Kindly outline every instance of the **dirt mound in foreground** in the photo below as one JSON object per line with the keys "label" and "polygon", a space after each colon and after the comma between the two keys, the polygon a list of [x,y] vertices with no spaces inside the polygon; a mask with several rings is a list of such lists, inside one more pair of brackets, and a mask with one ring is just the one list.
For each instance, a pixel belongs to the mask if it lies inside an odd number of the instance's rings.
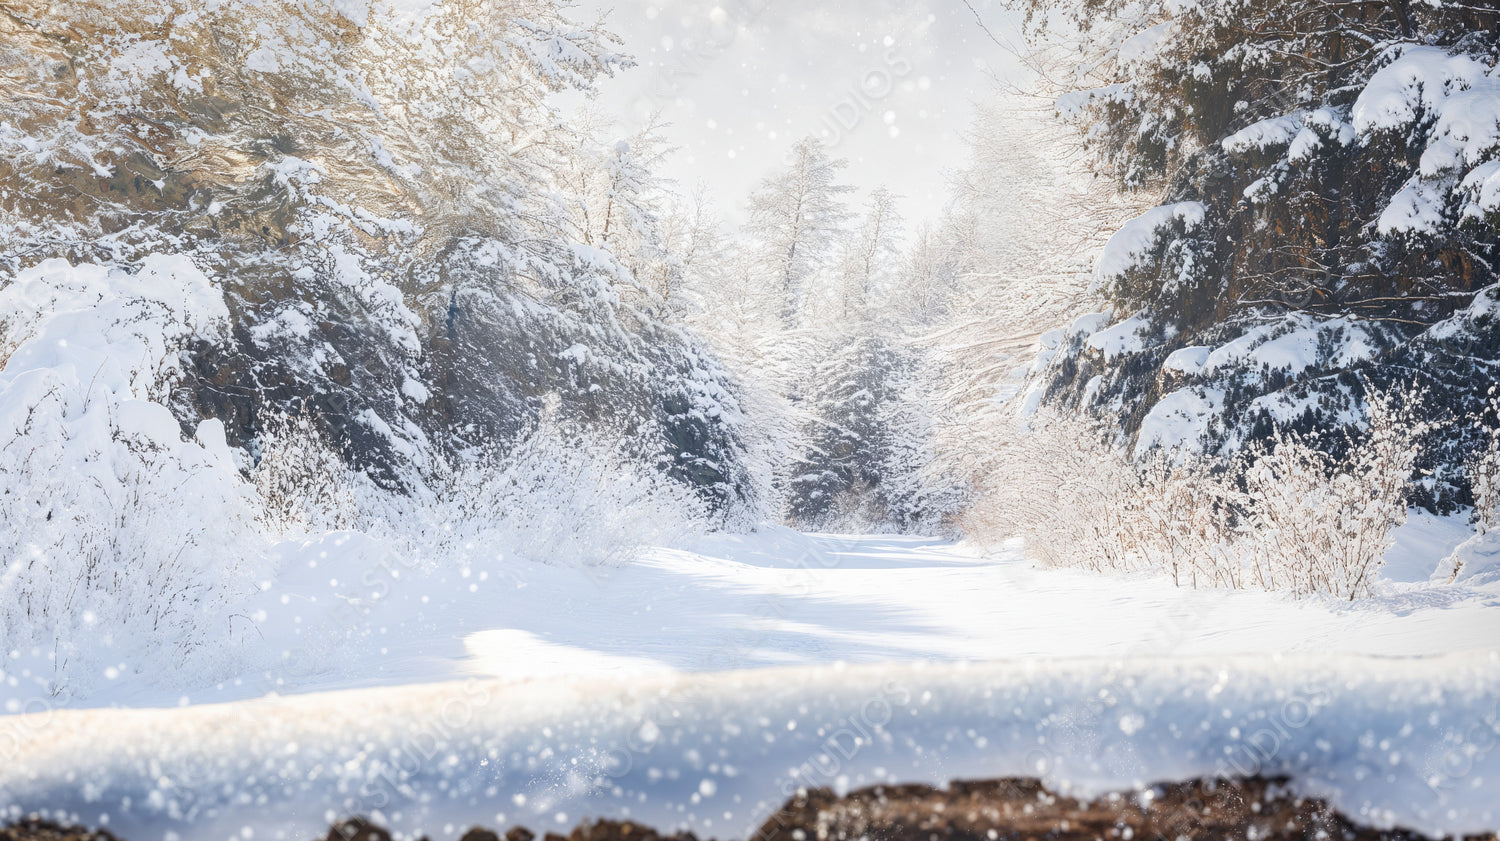
{"label": "dirt mound in foreground", "polygon": [[[746,841],[1424,841],[1427,836],[1404,830],[1381,830],[1356,825],[1321,801],[1296,797],[1281,780],[1260,779],[1163,784],[1086,801],[1053,793],[1033,778],[951,783],[945,790],[923,785],[884,785],[857,790],[840,797],[827,788],[805,790],[792,797]],[[566,836],[548,832],[540,841],[699,841],[691,832],[666,833],[629,821],[600,820],[581,824]],[[0,830],[0,841],[118,841],[111,833],[63,827],[43,821],[29,820]],[[360,817],[333,826],[325,841],[392,841],[388,831]],[[536,834],[517,826],[502,834],[476,826],[458,841],[537,841]],[[1492,834],[1468,837],[1465,841],[1498,841]]]}

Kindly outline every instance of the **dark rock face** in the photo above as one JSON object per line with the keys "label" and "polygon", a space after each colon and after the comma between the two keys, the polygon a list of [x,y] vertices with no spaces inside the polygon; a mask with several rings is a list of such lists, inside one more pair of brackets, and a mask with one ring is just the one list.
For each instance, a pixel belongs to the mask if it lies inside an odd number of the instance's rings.
{"label": "dark rock face", "polygon": [[[1475,449],[1467,418],[1485,408],[1499,351],[1494,330],[1500,215],[1458,187],[1475,167],[1492,165],[1500,146],[1479,143],[1461,160],[1443,158],[1443,98],[1428,81],[1426,99],[1404,116],[1363,117],[1406,52],[1420,47],[1493,70],[1500,45],[1496,4],[1368,4],[1346,10],[1285,0],[1268,0],[1250,7],[1221,7],[1183,25],[1177,42],[1119,80],[1130,95],[1091,112],[1090,140],[1129,185],[1158,184],[1169,203],[1194,202],[1197,222],[1171,221],[1154,230],[1150,252],[1129,268],[1114,266],[1099,277],[1117,317],[1141,320],[1143,329],[1127,349],[1067,348],[1044,375],[1047,401],[1067,411],[1085,411],[1119,429],[1122,441],[1151,440],[1150,412],[1182,414],[1184,405],[1213,404],[1202,416],[1201,445],[1211,456],[1267,435],[1272,425],[1335,437],[1361,415],[1365,387],[1422,389],[1423,421],[1459,421],[1435,436],[1415,502],[1441,511],[1471,502],[1462,466]],[[1175,350],[1285,340],[1270,353],[1217,360],[1212,370],[1184,372],[1162,365]],[[1131,4],[1102,0],[1080,4],[1092,21],[1106,20]],[[1300,70],[1280,61],[1244,62],[1253,54],[1297,55],[1310,63]],[[1334,37],[1313,9],[1342,19]],[[1423,213],[1403,210],[1413,194],[1421,194]],[[1296,126],[1281,136],[1264,130],[1274,124]],[[1033,11],[1055,4],[1032,0]]]}
{"label": "dark rock face", "polygon": [[[1047,403],[1063,409],[1092,415],[1118,431],[1119,440],[1146,450],[1152,445],[1153,413],[1163,411],[1165,397],[1191,395],[1204,406],[1198,438],[1180,441],[1209,456],[1231,457],[1247,443],[1267,439],[1276,427],[1337,442],[1340,431],[1364,417],[1369,391],[1416,396],[1416,416],[1439,425],[1439,432],[1425,440],[1418,467],[1426,481],[1415,483],[1411,503],[1445,513],[1474,502],[1465,466],[1485,440],[1476,419],[1492,426],[1497,422],[1489,403],[1500,339],[1496,288],[1482,291],[1470,306],[1431,328],[1293,313],[1251,321],[1226,322],[1195,332],[1171,332],[1161,323],[1148,321],[1137,336],[1140,348],[1108,357],[1089,346],[1084,332],[1071,333],[1041,376]],[[1241,342],[1246,352],[1211,369],[1183,371],[1165,365],[1172,352],[1189,348],[1219,348]],[[1274,347],[1304,342],[1305,356],[1296,366],[1276,367],[1259,360],[1278,357]]]}

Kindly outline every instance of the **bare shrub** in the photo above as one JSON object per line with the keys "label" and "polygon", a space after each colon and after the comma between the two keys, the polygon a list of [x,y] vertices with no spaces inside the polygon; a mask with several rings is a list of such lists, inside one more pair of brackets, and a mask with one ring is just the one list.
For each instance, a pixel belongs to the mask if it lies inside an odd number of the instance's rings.
{"label": "bare shrub", "polygon": [[258,440],[259,458],[250,475],[262,503],[258,519],[271,536],[290,538],[354,527],[357,517],[357,505],[352,472],[318,427],[309,413],[305,409],[295,414],[267,413],[263,418],[263,431]]}
{"label": "bare shrub", "polygon": [[1170,573],[1178,586],[1256,587],[1302,595],[1323,594],[1352,599],[1370,595],[1375,574],[1391,544],[1391,530],[1405,521],[1409,492],[1423,437],[1434,427],[1413,412],[1417,393],[1392,394],[1368,390],[1368,427],[1338,440],[1320,440],[1282,430],[1231,459],[1219,461],[1159,450],[1136,462],[1098,426],[1078,418],[1041,415],[1005,446],[994,486],[969,512],[964,526],[973,534],[1022,537],[1029,553],[1051,565],[1114,571],[1152,569]]}
{"label": "bare shrub", "polygon": [[433,459],[416,503],[404,496],[363,500],[367,531],[402,548],[417,563],[463,564],[510,557],[566,566],[603,567],[622,565],[648,546],[670,546],[707,529],[711,518],[706,504],[687,488],[652,465],[650,459],[630,450],[628,441],[644,437],[599,432],[546,417],[508,449],[492,448]]}
{"label": "bare shrub", "polygon": [[1126,504],[1130,514],[1126,519],[1135,529],[1135,540],[1150,567],[1169,571],[1178,586],[1241,587],[1240,566],[1233,560],[1231,540],[1234,511],[1244,498],[1235,482],[1232,470],[1211,460],[1184,453],[1171,454],[1156,449],[1138,467],[1139,487]]}
{"label": "bare shrub", "polygon": [[[1500,522],[1500,425],[1488,426],[1481,420],[1476,420],[1475,425],[1482,433],[1484,445],[1469,461],[1467,466],[1474,499],[1474,512],[1475,527],[1480,534],[1486,533]],[[1500,419],[1500,399],[1492,396],[1488,408],[1488,416]]]}
{"label": "bare shrub", "polygon": [[1245,470],[1246,506],[1240,552],[1257,585],[1302,595],[1322,593],[1353,599],[1370,594],[1373,579],[1391,543],[1391,529],[1405,522],[1409,493],[1422,439],[1434,426],[1418,418],[1412,408],[1419,394],[1411,391],[1398,395],[1371,390],[1367,395],[1368,425],[1362,434],[1345,434],[1343,456],[1331,456],[1326,442],[1282,431],[1247,453]]}
{"label": "bare shrub", "polygon": [[1142,560],[1131,544],[1136,529],[1130,525],[1125,503],[1139,487],[1139,481],[1124,454],[1109,443],[1099,426],[1075,417],[1049,414],[1033,418],[1029,430],[1003,440],[985,493],[960,521],[966,532],[982,539],[987,535],[1023,538],[1028,552],[1053,566],[1079,566],[1095,570],[1122,570],[1134,568]]}

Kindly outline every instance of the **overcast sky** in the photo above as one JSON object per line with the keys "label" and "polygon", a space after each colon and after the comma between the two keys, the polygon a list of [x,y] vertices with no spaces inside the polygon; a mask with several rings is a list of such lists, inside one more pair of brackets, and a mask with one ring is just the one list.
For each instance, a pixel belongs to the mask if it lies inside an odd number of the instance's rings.
{"label": "overcast sky", "polygon": [[[904,197],[903,212],[911,223],[940,212],[946,191],[946,174],[964,163],[966,150],[962,135],[972,117],[973,103],[991,90],[991,74],[1014,75],[1017,59],[987,36],[964,0],[580,0],[574,14],[585,22],[602,15],[640,65],[602,84],[598,107],[615,116],[626,135],[656,112],[672,126],[665,133],[679,149],[667,169],[684,191],[704,182],[728,218],[740,219],[745,196],[768,171],[781,164],[794,141],[809,134],[824,138],[836,156],[850,160],[844,178],[863,192],[882,183]],[[990,0],[970,0],[987,26],[1002,40],[1019,40],[1012,15]]]}

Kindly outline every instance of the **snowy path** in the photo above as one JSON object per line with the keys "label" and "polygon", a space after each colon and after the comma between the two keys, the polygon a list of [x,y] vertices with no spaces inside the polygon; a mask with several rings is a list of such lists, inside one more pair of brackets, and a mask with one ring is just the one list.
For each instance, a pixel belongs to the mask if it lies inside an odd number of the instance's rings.
{"label": "snowy path", "polygon": [[1408,588],[1392,584],[1386,597],[1351,606],[1335,600],[1299,601],[1259,592],[1200,592],[1174,588],[1151,576],[1113,577],[1084,572],[1042,569],[1015,554],[978,558],[949,545],[914,538],[807,536],[782,531],[773,538],[720,537],[705,542],[698,554],[661,552],[631,567],[594,574],[582,585],[578,573],[532,577],[506,612],[508,629],[471,634],[464,642],[474,658],[462,665],[468,673],[505,678],[604,672],[701,671],[817,663],[934,660],[1052,660],[1057,658],[1297,652],[1418,655],[1500,647],[1500,589]]}
{"label": "snowy path", "polygon": [[754,536],[711,536],[689,551],[658,550],[625,567],[589,570],[500,560],[485,570],[401,577],[377,600],[360,602],[380,551],[359,536],[335,535],[297,550],[289,567],[263,596],[262,627],[245,641],[258,664],[221,683],[184,675],[132,674],[129,662],[120,662],[119,675],[71,698],[47,699],[25,681],[7,689],[14,704],[164,706],[241,700],[265,695],[409,684],[478,677],[515,681],[567,677],[603,677],[837,663],[1007,661],[1229,654],[1301,653],[1409,656],[1500,648],[1500,587],[1432,587],[1389,582],[1386,596],[1353,605],[1333,600],[1297,600],[1260,592],[1206,592],[1175,588],[1158,578],[1045,569],[1011,552],[984,558],[949,544],[915,538],[812,536],[771,528]]}

